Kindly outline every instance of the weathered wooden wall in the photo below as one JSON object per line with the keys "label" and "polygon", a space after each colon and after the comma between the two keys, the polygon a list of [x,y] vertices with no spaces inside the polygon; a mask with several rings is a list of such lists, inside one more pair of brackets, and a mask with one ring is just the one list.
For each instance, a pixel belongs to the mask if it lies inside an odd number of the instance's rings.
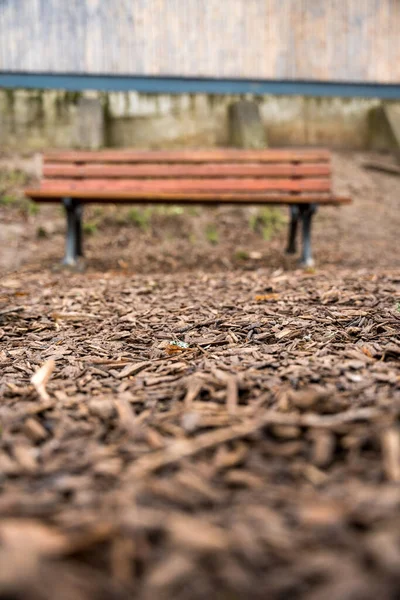
{"label": "weathered wooden wall", "polygon": [[295,80],[400,83],[400,0],[0,0],[0,71],[169,76]]}

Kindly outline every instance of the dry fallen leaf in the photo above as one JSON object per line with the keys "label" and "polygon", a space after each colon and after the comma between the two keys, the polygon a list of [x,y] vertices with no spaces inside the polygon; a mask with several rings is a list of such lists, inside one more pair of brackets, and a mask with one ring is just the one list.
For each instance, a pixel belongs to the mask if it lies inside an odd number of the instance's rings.
{"label": "dry fallen leaf", "polygon": [[373,356],[370,350],[367,346],[363,346],[361,349],[361,350],[367,357],[372,358],[373,358]]}
{"label": "dry fallen leaf", "polygon": [[169,344],[165,349],[166,353],[169,355],[174,355],[183,352],[183,349],[171,344]]}
{"label": "dry fallen leaf", "polygon": [[174,355],[182,352],[189,349],[189,344],[185,342],[177,341],[172,341],[168,343],[168,344],[165,348],[166,353],[169,355]]}
{"label": "dry fallen leaf", "polygon": [[117,261],[120,268],[125,270],[128,269],[129,265],[127,262],[122,259],[120,259]]}
{"label": "dry fallen leaf", "polygon": [[42,400],[47,401],[50,399],[49,395],[46,390],[46,386],[48,382],[55,367],[55,362],[53,359],[49,359],[35,372],[31,379],[31,382],[35,388],[38,394]]}
{"label": "dry fallen leaf", "polygon": [[260,295],[256,295],[255,297],[255,301],[258,302],[271,301],[275,301],[279,300],[280,296],[278,293],[270,293],[268,294]]}

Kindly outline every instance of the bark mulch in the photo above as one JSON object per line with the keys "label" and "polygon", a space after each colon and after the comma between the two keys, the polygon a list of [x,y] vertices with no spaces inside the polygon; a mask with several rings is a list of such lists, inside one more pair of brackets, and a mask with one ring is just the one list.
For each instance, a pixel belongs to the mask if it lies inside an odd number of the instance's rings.
{"label": "bark mulch", "polygon": [[151,275],[39,273],[11,274],[1,281],[0,301],[0,596],[1,600],[194,599],[288,598],[314,600],[387,599],[400,597],[400,272],[332,269],[318,273],[280,270],[233,271],[222,274]]}

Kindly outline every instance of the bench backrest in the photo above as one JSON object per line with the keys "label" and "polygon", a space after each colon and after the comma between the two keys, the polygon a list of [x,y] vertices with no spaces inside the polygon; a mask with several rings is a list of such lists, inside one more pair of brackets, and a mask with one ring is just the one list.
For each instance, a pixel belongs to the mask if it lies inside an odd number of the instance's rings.
{"label": "bench backrest", "polygon": [[262,150],[210,149],[206,150],[176,150],[154,151],[126,150],[82,151],[61,151],[46,153],[43,158],[42,189],[55,192],[70,187],[89,192],[111,189],[117,193],[129,191],[148,193],[194,193],[209,194],[218,199],[218,194],[235,193],[257,194],[284,193],[293,197],[294,202],[299,195],[328,195],[332,194],[330,152],[326,150],[292,150],[270,149]]}

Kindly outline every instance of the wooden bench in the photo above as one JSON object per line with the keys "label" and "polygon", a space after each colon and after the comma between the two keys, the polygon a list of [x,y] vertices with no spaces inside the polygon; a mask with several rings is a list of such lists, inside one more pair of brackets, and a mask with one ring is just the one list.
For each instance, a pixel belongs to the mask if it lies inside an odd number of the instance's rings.
{"label": "wooden bench", "polygon": [[292,208],[287,253],[296,253],[296,237],[299,220],[302,224],[303,244],[301,261],[305,266],[313,263],[311,248],[311,221],[317,205],[337,205],[350,202],[349,198],[335,196],[332,191],[330,151],[324,150],[286,150],[282,149],[252,150],[226,149],[190,150],[159,151],[119,150],[89,151],[60,151],[48,153],[43,156],[42,178],[39,187],[25,190],[26,196],[37,202],[62,202],[66,210],[67,220],[66,252],[64,262],[72,266],[83,253],[82,242],[82,208],[85,203],[114,203],[235,204],[248,205],[263,204],[287,204]]}

